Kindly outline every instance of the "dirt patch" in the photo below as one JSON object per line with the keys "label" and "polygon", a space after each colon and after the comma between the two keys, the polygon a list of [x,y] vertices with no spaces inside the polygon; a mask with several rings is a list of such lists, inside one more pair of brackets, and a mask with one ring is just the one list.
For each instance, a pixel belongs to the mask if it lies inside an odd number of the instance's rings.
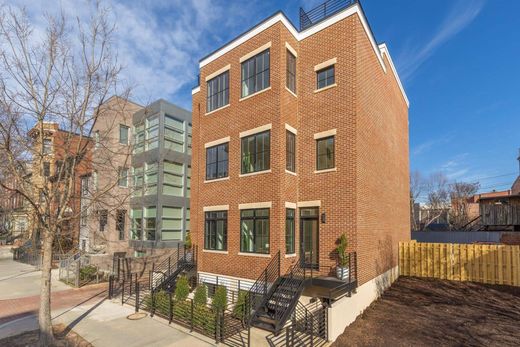
{"label": "dirt patch", "polygon": [[[53,325],[53,330],[55,338],[55,343],[52,347],[92,347],[93,345],[88,342],[75,332],[69,329],[63,324]],[[21,347],[38,346],[39,334],[38,330],[34,330],[0,340],[0,346]]]}
{"label": "dirt patch", "polygon": [[347,346],[518,346],[520,342],[520,288],[501,286],[491,286],[479,284],[406,277],[401,277],[352,324],[348,327],[332,346],[336,347]]}

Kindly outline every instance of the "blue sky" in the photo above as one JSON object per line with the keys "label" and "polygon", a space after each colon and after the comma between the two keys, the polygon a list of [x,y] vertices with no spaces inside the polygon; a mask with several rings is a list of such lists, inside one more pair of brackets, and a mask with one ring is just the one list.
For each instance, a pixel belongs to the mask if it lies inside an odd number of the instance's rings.
{"label": "blue sky", "polygon": [[[519,171],[516,159],[520,145],[520,45],[517,15],[520,11],[520,0],[446,0],[428,1],[396,0],[366,0],[362,3],[377,40],[386,42],[410,100],[410,157],[412,170],[419,170],[425,175],[442,170],[451,180],[480,181],[482,190],[508,189]],[[299,6],[309,9],[322,2],[298,0],[281,1],[181,0],[157,0],[144,3],[137,0],[113,0],[108,2],[113,9],[117,32],[114,42],[119,52],[119,58],[124,67],[123,78],[134,86],[134,100],[144,104],[161,97],[191,110],[191,89],[195,83],[199,59],[274,12],[281,9],[297,25]],[[48,8],[46,0],[11,0],[15,4],[27,5],[37,30],[44,25],[40,15]],[[80,1],[60,0],[65,15],[86,16],[86,5]]]}

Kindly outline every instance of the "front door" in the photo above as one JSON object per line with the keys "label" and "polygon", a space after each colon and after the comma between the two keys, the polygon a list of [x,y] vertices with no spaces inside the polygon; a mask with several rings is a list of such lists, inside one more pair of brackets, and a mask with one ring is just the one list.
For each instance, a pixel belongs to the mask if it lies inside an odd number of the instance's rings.
{"label": "front door", "polygon": [[316,206],[311,208],[300,208],[300,225],[301,255],[302,267],[319,269],[319,210]]}

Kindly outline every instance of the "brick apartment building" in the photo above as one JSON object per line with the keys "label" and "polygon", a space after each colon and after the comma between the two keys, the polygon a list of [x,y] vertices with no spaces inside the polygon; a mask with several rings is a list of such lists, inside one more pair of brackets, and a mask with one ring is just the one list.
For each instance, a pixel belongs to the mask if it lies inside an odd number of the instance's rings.
{"label": "brick apartment building", "polygon": [[251,284],[280,251],[280,273],[286,273],[296,266],[315,269],[326,277],[334,273],[337,263],[335,252],[337,240],[343,234],[348,235],[349,251],[357,253],[357,294],[343,298],[331,305],[329,316],[329,338],[333,340],[378,294],[378,289],[391,283],[397,273],[398,242],[410,240],[408,120],[408,101],[385,44],[377,44],[358,1],[341,1],[342,5],[324,16],[312,10],[301,15],[300,28],[296,29],[283,13],[276,13],[200,60],[200,85],[193,89],[193,191],[191,203],[192,240],[201,249],[197,258],[199,275],[208,283],[229,284],[238,280]]}

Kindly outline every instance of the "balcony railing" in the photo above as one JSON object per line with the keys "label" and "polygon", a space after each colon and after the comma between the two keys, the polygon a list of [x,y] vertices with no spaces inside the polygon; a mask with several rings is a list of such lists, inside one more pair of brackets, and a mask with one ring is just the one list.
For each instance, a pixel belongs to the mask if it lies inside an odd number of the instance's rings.
{"label": "balcony railing", "polygon": [[329,17],[354,4],[358,2],[358,0],[329,0],[316,7],[306,12],[300,7],[300,32],[324,20]]}

